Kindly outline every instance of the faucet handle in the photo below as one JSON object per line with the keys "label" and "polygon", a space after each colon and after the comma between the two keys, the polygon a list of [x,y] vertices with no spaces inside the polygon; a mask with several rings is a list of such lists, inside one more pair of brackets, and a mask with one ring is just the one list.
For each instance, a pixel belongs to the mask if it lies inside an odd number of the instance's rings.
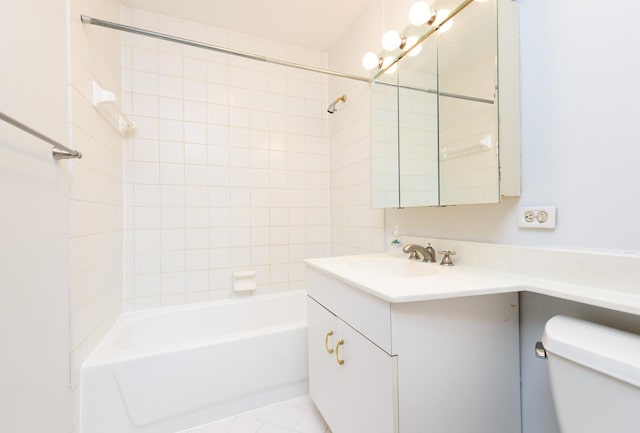
{"label": "faucet handle", "polygon": [[447,251],[440,251],[439,253],[443,255],[442,261],[441,261],[440,265],[445,266],[454,266],[454,264],[450,256],[455,255],[456,255],[456,251],[445,250]]}
{"label": "faucet handle", "polygon": [[425,250],[426,250],[426,255],[425,253],[424,261],[430,263],[434,263],[436,262],[435,257],[435,250],[431,245],[431,243],[428,243],[428,245]]}

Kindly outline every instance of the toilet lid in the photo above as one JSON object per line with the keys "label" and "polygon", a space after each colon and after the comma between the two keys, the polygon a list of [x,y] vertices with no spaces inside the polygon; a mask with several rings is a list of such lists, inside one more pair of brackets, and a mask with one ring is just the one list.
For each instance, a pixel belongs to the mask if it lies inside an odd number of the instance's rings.
{"label": "toilet lid", "polygon": [[543,338],[543,344],[549,354],[559,356],[636,386],[640,388],[640,335],[634,334],[597,324],[565,316],[555,316],[546,323]]}

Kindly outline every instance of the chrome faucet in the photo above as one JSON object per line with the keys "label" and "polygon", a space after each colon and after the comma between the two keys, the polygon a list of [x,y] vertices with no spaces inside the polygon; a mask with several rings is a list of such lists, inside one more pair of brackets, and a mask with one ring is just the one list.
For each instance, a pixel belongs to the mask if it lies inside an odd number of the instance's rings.
{"label": "chrome faucet", "polygon": [[435,251],[430,242],[426,248],[416,244],[408,244],[403,247],[403,252],[409,254],[409,259],[414,260],[420,260],[420,256],[422,256],[422,262],[434,263],[436,261],[435,256]]}

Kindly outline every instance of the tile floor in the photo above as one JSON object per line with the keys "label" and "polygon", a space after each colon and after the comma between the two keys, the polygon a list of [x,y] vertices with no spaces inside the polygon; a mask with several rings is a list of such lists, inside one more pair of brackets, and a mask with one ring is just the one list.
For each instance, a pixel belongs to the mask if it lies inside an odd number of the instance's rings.
{"label": "tile floor", "polygon": [[187,430],[181,433],[331,433],[331,432],[308,395],[251,411],[229,418]]}

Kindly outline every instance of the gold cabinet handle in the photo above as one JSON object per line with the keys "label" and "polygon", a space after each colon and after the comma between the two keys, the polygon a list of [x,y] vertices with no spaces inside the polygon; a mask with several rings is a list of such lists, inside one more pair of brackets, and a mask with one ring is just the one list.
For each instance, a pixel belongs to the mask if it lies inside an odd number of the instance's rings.
{"label": "gold cabinet handle", "polygon": [[339,340],[336,346],[335,353],[336,351],[336,360],[339,365],[343,365],[344,364],[344,360],[340,359],[339,356],[339,347],[343,345],[344,345],[344,340]]}
{"label": "gold cabinet handle", "polygon": [[335,351],[333,349],[328,346],[328,343],[329,337],[333,335],[333,330],[332,332],[331,330],[327,332],[325,336],[325,350],[330,354],[331,354]]}

